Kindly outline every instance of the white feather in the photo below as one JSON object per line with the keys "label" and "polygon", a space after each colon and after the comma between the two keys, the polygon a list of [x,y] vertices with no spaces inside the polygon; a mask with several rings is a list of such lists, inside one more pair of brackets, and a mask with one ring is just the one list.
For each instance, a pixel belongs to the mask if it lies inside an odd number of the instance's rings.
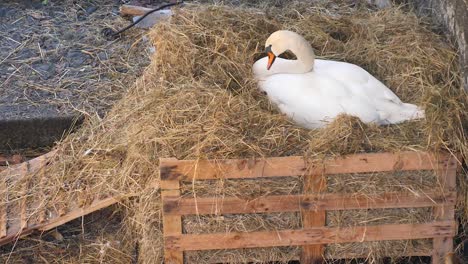
{"label": "white feather", "polygon": [[[253,71],[259,83],[260,88],[267,93],[269,99],[284,113],[300,125],[307,128],[319,128],[324,126],[338,115],[343,113],[359,117],[364,123],[394,124],[413,119],[424,117],[424,111],[415,105],[403,103],[390,89],[362,68],[353,64],[342,62],[314,59],[312,48],[304,43],[304,39],[295,33],[287,31],[278,31],[284,34],[273,33],[266,43],[274,48],[282,45],[279,52],[283,52],[288,49],[294,52],[299,60],[288,60],[277,57],[270,71],[266,70],[268,58],[262,58],[253,65]],[[310,62],[313,69],[304,72]],[[305,44],[310,50],[304,48]]]}

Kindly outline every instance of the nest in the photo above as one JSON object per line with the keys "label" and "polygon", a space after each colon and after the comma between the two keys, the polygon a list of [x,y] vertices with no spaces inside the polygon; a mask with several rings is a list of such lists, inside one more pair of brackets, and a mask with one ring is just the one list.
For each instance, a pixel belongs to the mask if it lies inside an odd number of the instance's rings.
{"label": "nest", "polygon": [[[80,130],[66,138],[59,146],[59,154],[43,176],[29,175],[8,190],[16,196],[27,195],[31,201],[42,198],[45,209],[73,201],[85,204],[97,196],[137,193],[139,197],[125,202],[127,214],[124,224],[127,238],[121,250],[131,252],[136,241],[139,246],[139,260],[144,263],[160,262],[162,255],[162,232],[158,167],[158,159],[164,157],[187,159],[258,157],[299,155],[314,157],[370,152],[413,150],[446,150],[468,156],[464,127],[468,119],[466,110],[467,98],[460,85],[458,58],[453,48],[426,23],[410,12],[397,8],[375,11],[347,6],[299,4],[292,8],[267,10],[190,5],[176,12],[171,21],[158,25],[149,34],[157,50],[144,74],[103,120],[89,118]],[[298,127],[276,110],[258,90],[251,72],[252,62],[263,56],[264,40],[277,29],[293,30],[303,35],[312,45],[318,57],[349,62],[362,66],[392,89],[404,101],[424,106],[427,119],[389,126],[367,125],[352,117],[341,116],[323,130],[306,130]],[[345,175],[335,182],[330,181],[327,191],[377,193],[386,190],[425,191],[435,185],[435,178],[429,171],[408,177]],[[185,218],[185,232],[214,231],[234,230],[245,231],[260,227],[281,229],[299,227],[301,218],[294,214],[274,214],[273,215],[227,216],[221,222],[219,216]],[[184,187],[185,194],[253,195],[300,192],[299,178],[288,181],[266,179],[267,183],[226,181]],[[416,223],[430,220],[432,214],[427,210],[361,210],[328,214],[327,219],[329,225],[377,224],[389,222]],[[298,257],[298,248],[270,248],[266,249],[191,253],[186,256],[194,263],[205,263],[217,258],[264,262],[272,260],[287,261]],[[360,253],[366,247],[373,249],[364,253],[376,259],[383,255],[395,255],[409,248],[430,247],[430,241],[400,241],[360,244],[333,245],[327,249],[327,255],[335,256],[345,252]],[[466,183],[460,180],[458,192],[465,194]],[[245,188],[253,193],[244,193]]]}

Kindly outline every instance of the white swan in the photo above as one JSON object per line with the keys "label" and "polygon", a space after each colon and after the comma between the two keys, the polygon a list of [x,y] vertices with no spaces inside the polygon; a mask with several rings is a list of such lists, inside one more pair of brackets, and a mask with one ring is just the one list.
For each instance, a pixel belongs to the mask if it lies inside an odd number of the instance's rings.
{"label": "white swan", "polygon": [[[308,128],[321,128],[331,121],[338,115],[343,113],[359,117],[364,123],[394,124],[413,119],[424,118],[424,111],[415,105],[404,103],[388,88],[373,76],[359,66],[343,62],[316,59],[311,45],[301,36],[291,31],[282,30],[273,33],[267,40],[265,45],[268,56],[256,61],[253,66],[253,73],[258,82],[261,89],[266,92],[269,99],[279,107],[280,111],[288,116],[301,126]],[[298,60],[289,60],[276,57],[288,50],[295,54]]]}

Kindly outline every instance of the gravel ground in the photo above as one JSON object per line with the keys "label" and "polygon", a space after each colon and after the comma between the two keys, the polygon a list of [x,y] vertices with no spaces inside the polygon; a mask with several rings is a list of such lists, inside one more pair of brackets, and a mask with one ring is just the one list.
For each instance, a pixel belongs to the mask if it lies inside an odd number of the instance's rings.
{"label": "gravel ground", "polygon": [[118,14],[120,1],[110,0],[95,1],[91,0],[73,1],[69,0],[59,1],[49,0],[45,6],[41,1],[22,0],[24,1],[1,1],[0,6],[0,104],[5,106],[3,114],[7,113],[8,106],[23,105],[33,106],[46,105],[56,106],[56,110],[61,113],[70,111],[105,112],[135,80],[149,63],[148,52],[149,44],[141,40],[141,36],[145,32],[140,30],[132,30],[122,39],[109,41],[100,33],[104,27],[119,29],[130,23]]}

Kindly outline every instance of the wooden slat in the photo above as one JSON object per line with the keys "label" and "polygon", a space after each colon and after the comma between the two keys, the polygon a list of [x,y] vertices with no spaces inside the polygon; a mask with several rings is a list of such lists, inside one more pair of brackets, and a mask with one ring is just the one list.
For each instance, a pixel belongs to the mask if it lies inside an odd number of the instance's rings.
{"label": "wooden slat", "polygon": [[110,206],[117,203],[128,196],[123,196],[121,197],[111,197],[100,200],[97,200],[92,203],[84,208],[77,208],[70,211],[64,215],[60,217],[55,218],[43,224],[39,224],[36,226],[32,226],[32,228],[42,231],[46,231],[61,225],[68,222],[72,220],[102,209]]}
{"label": "wooden slat", "polygon": [[[166,241],[167,236],[176,235],[182,235],[182,221],[181,216],[173,215],[163,215],[163,227],[165,239]],[[183,251],[179,250],[170,249],[166,247],[164,251],[164,255],[165,263],[172,264],[183,264]],[[161,192],[173,195],[177,191],[168,191],[166,190]],[[167,245],[167,243],[164,244]]]}
{"label": "wooden slat", "polygon": [[[305,210],[305,208],[301,208],[301,213],[302,217],[303,227],[305,229],[316,227],[322,227],[326,225],[326,211],[318,209],[319,210]],[[301,263],[305,263],[316,264],[323,263],[324,260],[323,257],[325,250],[325,246],[322,244],[318,244],[316,245],[306,245],[302,247],[301,258]],[[308,175],[304,177],[304,193],[309,194],[317,194],[326,191],[326,178],[321,175]]]}
{"label": "wooden slat", "polygon": [[66,214],[67,213],[67,209],[68,209],[66,204],[62,203],[58,203],[56,206],[56,208],[58,216],[62,216]]}
{"label": "wooden slat", "polygon": [[262,247],[291,246],[299,246],[309,244],[320,244],[341,243],[362,242],[386,240],[396,240],[419,239],[450,236],[454,235],[456,230],[456,223],[452,221],[437,222],[421,224],[381,225],[375,226],[362,226],[341,228],[337,227],[332,228],[326,227],[297,230],[268,231],[262,232],[206,234],[170,236],[166,237],[166,247],[175,250],[201,250],[224,249],[249,248]]}
{"label": "wooden slat", "polygon": [[[446,256],[453,251],[453,236],[447,236],[445,237],[439,237],[433,239],[433,246],[432,263],[434,264],[445,263]],[[440,189],[444,192],[450,192],[456,190],[456,171],[443,166],[437,169],[437,174],[440,185]],[[438,206],[434,208],[435,219],[440,220],[447,220],[449,221],[454,219],[455,211],[455,205],[446,205],[444,206]]]}
{"label": "wooden slat", "polygon": [[[35,199],[30,206],[30,209],[31,213],[34,217],[34,218],[30,220],[31,225],[37,225],[45,222],[47,218],[46,201],[47,200],[41,199]],[[46,174],[46,168],[44,167],[37,171],[37,176],[40,180],[38,185],[40,189],[41,188],[45,185],[48,178]]]}
{"label": "wooden slat", "polygon": [[408,170],[432,170],[440,164],[445,164],[450,168],[454,169],[457,165],[456,161],[447,154],[440,155],[439,159],[436,159],[433,154],[422,152],[403,152],[398,154],[386,153],[359,154],[336,158],[329,159],[311,164],[307,164],[303,157],[280,157],[261,159],[212,160],[202,160],[198,161],[188,160],[160,159],[161,179],[166,180],[178,179],[186,181],[191,181],[197,179],[240,178],[274,177],[322,174],[331,174],[354,173],[377,172]]}
{"label": "wooden slat", "polygon": [[8,205],[7,222],[7,235],[4,237],[0,239],[0,245],[2,245],[1,241],[6,240],[7,240],[11,237],[15,237],[19,235],[22,231],[21,226],[21,220],[20,209],[19,205],[20,205],[19,201],[13,201],[13,199],[12,198]]}
{"label": "wooden slat", "polygon": [[[328,253],[324,255],[327,260],[354,259],[365,259],[369,257],[373,252],[369,249],[363,249],[360,253],[348,252],[338,252],[335,254]],[[416,257],[431,256],[433,250],[424,248],[412,248],[410,249],[406,249],[402,252],[395,252],[398,257]],[[212,256],[206,261],[209,263],[228,263],[232,259],[228,257],[216,257]],[[254,257],[250,257],[246,256],[243,260],[246,263],[254,263],[258,262],[258,259]],[[268,263],[277,263],[279,260],[273,256],[270,259],[266,258],[262,258],[262,261]],[[292,256],[288,261],[292,262],[296,261],[300,261],[300,257]]]}
{"label": "wooden slat", "polygon": [[10,182],[13,184],[15,180],[22,178],[26,173],[34,173],[45,166],[49,161],[57,152],[57,149],[38,157],[22,163],[8,167],[6,170],[0,172],[0,179],[8,179],[13,182]]}
{"label": "wooden slat", "polygon": [[[325,255],[327,259],[351,259],[362,258],[366,259],[367,258],[373,253],[371,249],[365,249],[364,252],[357,253],[353,252],[339,252],[341,253],[335,255],[329,254]],[[431,256],[432,252],[432,250],[431,249],[421,248],[413,248],[411,249],[405,249],[405,251],[401,252],[394,252],[394,256],[395,255],[399,257],[416,257]]]}
{"label": "wooden slat", "polygon": [[21,230],[27,227],[28,223],[27,206],[27,196],[25,196],[21,198],[19,202],[20,214],[20,228]]}
{"label": "wooden slat", "polygon": [[[178,236],[182,234],[182,219],[180,215],[173,215],[163,214],[163,234],[166,241],[166,236]],[[176,199],[180,199],[180,182],[177,180],[166,180],[161,182],[161,187],[163,188],[161,192],[161,198],[163,203],[165,203],[167,197],[172,197]],[[183,251],[179,250],[170,249],[166,247],[167,243],[165,241],[164,256],[164,263],[173,264],[183,264]],[[159,172],[162,173],[162,171]]]}
{"label": "wooden slat", "polygon": [[432,207],[438,204],[444,204],[453,205],[456,201],[456,192],[451,192],[442,194],[437,192],[422,193],[417,196],[413,194],[405,193],[392,192],[379,195],[367,195],[359,193],[343,194],[321,194],[299,195],[284,195],[260,197],[254,200],[246,200],[234,197],[201,197],[196,199],[188,198],[180,198],[177,196],[166,196],[163,205],[164,214],[180,215],[211,214],[230,214],[253,213],[294,212],[302,210],[344,210],[378,208],[402,208],[425,207]]}
{"label": "wooden slat", "polygon": [[[27,208],[28,204],[27,205],[28,199],[28,193],[29,189],[27,185],[26,184],[22,186],[21,194],[19,200],[19,214],[20,226],[20,230],[22,230],[26,228],[28,224],[28,212]],[[25,170],[24,175],[28,174],[26,173],[31,173],[31,168],[26,166],[27,170]]]}
{"label": "wooden slat", "polygon": [[455,221],[443,221],[438,222],[418,224],[380,225],[376,226],[336,227],[321,227],[299,230],[268,231],[262,232],[240,233],[225,233],[189,235],[181,235],[167,236],[165,240],[165,248],[175,250],[202,250],[229,249],[284,246],[301,246],[309,244],[320,244],[341,243],[362,242],[386,240],[397,240],[420,239],[451,236],[455,235],[456,225]]}
{"label": "wooden slat", "polygon": [[9,156],[0,154],[0,166],[6,166],[18,164],[24,161],[24,157],[20,155],[14,154],[16,155],[11,155]]}

